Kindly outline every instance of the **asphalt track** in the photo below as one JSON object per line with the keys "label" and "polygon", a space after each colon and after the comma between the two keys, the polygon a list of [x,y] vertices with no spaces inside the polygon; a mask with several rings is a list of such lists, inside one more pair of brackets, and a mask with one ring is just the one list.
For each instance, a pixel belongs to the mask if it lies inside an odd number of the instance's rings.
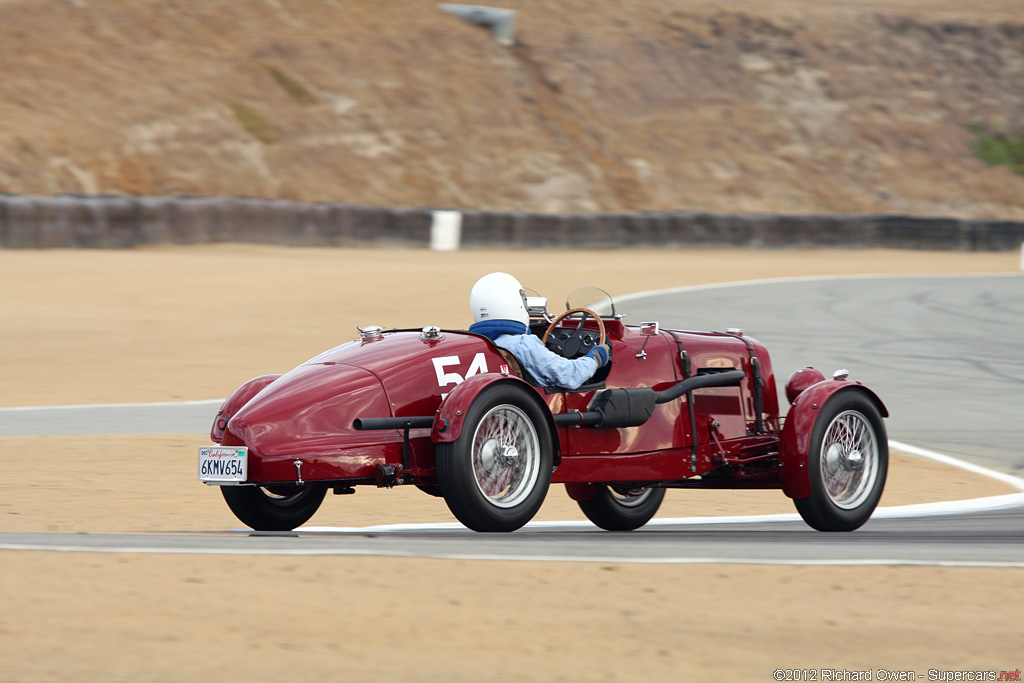
{"label": "asphalt track", "polygon": [[767,345],[781,390],[789,373],[810,364],[829,376],[838,368],[849,369],[851,379],[862,381],[881,396],[891,412],[886,426],[892,438],[1004,471],[1024,473],[1024,301],[1024,275],[1003,276],[806,278],[755,282],[632,295],[621,304],[630,322],[660,320],[665,325],[682,329],[715,330],[738,327]]}
{"label": "asphalt track", "polygon": [[[456,525],[414,525],[343,529],[307,527],[290,534],[269,534],[238,530],[215,530],[166,535],[0,534],[0,549],[156,553],[411,556],[424,557],[551,561],[800,564],[915,564],[961,566],[1024,566],[1024,480],[1013,475],[1024,472],[1024,346],[1024,276],[968,276],[960,277],[881,277],[779,280],[642,293],[618,300],[630,323],[658,320],[663,327],[719,330],[740,326],[767,345],[781,385],[793,369],[812,364],[827,374],[842,366],[879,393],[889,408],[888,431],[900,449],[988,474],[1020,489],[1020,493],[967,502],[880,509],[866,525],[852,534],[823,534],[810,529],[794,515],[742,518],[656,519],[638,532],[606,533],[585,522],[533,523],[511,535],[476,534]],[[0,409],[0,434],[205,433],[217,400],[197,403]]]}

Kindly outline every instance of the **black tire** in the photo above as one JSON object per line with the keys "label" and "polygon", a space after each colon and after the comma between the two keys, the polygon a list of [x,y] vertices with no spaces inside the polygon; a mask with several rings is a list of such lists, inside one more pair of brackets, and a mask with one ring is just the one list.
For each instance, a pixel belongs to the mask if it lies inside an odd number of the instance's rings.
{"label": "black tire", "polygon": [[443,497],[443,494],[439,485],[437,484],[416,484],[415,487],[431,496],[438,497]]}
{"label": "black tire", "polygon": [[593,498],[577,501],[579,506],[589,520],[599,527],[609,531],[630,531],[642,527],[656,514],[665,496],[665,488],[647,488],[639,492],[627,491],[618,491],[609,485],[595,484],[596,492]]}
{"label": "black tire", "polygon": [[552,438],[543,409],[524,390],[514,386],[499,384],[483,390],[468,409],[460,437],[453,442],[438,444],[436,453],[438,480],[447,505],[457,519],[470,529],[483,532],[507,532],[516,530],[531,520],[543,502],[550,484],[553,456]]}
{"label": "black tire", "polygon": [[882,419],[873,401],[862,393],[855,391],[844,391],[834,395],[826,402],[815,421],[809,446],[808,460],[811,494],[808,498],[794,500],[797,510],[808,525],[820,531],[852,531],[863,525],[870,517],[881,498],[887,474],[888,454],[886,430]]}
{"label": "black tire", "polygon": [[316,513],[327,492],[327,486],[304,486],[282,485],[269,487],[249,486],[222,486],[221,491],[229,507],[238,519],[255,530],[264,531],[290,531],[308,521]]}

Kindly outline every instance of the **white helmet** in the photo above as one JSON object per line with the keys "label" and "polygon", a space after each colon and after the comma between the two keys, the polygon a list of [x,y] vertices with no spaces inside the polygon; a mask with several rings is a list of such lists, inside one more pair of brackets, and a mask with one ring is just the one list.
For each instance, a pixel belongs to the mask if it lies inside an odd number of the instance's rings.
{"label": "white helmet", "polygon": [[478,280],[471,290],[470,304],[475,322],[490,320],[511,320],[529,326],[529,315],[527,310],[524,291],[519,281],[508,273],[496,272],[487,275]]}

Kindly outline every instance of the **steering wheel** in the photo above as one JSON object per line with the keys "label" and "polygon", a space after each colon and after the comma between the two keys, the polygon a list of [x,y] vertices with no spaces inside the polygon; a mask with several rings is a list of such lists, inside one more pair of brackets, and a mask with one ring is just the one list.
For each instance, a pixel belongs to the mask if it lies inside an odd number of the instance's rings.
{"label": "steering wheel", "polygon": [[[567,358],[574,358],[582,355],[581,350],[585,352],[594,346],[605,344],[606,340],[605,326],[600,316],[590,309],[582,308],[574,308],[566,311],[558,315],[551,323],[542,337],[542,341],[546,346],[552,333],[562,320],[572,315],[582,314],[579,324],[575,329],[565,334],[559,339],[552,340],[552,344],[556,347],[559,354]],[[583,325],[589,315],[597,321],[599,333],[597,341],[585,340]]]}

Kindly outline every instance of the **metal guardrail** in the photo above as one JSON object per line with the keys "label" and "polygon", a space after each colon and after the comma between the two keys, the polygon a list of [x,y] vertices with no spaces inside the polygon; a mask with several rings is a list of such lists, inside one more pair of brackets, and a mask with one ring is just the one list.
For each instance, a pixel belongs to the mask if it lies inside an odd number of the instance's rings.
{"label": "metal guardrail", "polygon": [[427,208],[395,208],[228,197],[39,196],[0,195],[0,248],[118,248],[149,244],[181,244],[240,242],[303,246],[351,246],[377,244],[450,250],[465,247],[618,248],[640,246],[693,245],[775,248],[801,246],[845,248],[888,248],[987,251],[1017,250],[1024,241],[1024,222],[884,215],[791,215],[757,214],[735,215],[698,212],[649,212],[594,214],[553,214],[482,211],[437,211]]}

